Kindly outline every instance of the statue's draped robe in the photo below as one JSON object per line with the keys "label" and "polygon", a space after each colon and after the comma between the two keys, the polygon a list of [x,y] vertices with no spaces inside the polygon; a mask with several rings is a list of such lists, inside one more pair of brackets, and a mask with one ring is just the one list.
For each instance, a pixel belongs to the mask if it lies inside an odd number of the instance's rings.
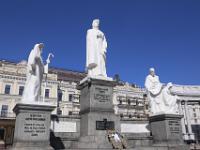
{"label": "statue's draped robe", "polygon": [[148,98],[150,102],[150,110],[152,114],[164,113],[168,113],[173,114],[177,113],[177,107],[176,100],[176,96],[170,94],[169,86],[164,87],[160,82],[159,79],[159,77],[155,75],[156,76],[148,75],[146,78],[145,83],[145,87],[147,90],[148,94]]}
{"label": "statue's draped robe", "polygon": [[40,50],[39,48],[39,44],[36,44],[30,54],[28,59],[27,70],[27,77],[24,91],[22,99],[23,102],[27,103],[31,103],[39,100],[41,93],[41,85],[43,76],[44,68],[43,62],[41,56]]}
{"label": "statue's draped robe", "polygon": [[86,60],[86,67],[88,71],[88,75],[91,76],[103,76],[107,77],[106,70],[106,54],[107,44],[106,39],[104,35],[100,30],[96,29],[90,29],[87,31],[86,44],[87,55]]}
{"label": "statue's draped robe", "polygon": [[172,95],[169,89],[168,84],[163,90],[162,95],[163,93],[163,100],[165,105],[166,113],[170,113],[174,114],[178,113],[178,112],[177,96],[176,95]]}
{"label": "statue's draped robe", "polygon": [[145,88],[146,88],[148,92],[148,96],[150,103],[150,109],[151,113],[155,114],[156,113],[161,112],[159,111],[163,110],[163,103],[161,102],[162,100],[162,96],[161,92],[162,88],[162,84],[160,83],[159,78],[158,76],[154,76],[154,77],[150,75],[149,74],[146,78],[145,83]]}

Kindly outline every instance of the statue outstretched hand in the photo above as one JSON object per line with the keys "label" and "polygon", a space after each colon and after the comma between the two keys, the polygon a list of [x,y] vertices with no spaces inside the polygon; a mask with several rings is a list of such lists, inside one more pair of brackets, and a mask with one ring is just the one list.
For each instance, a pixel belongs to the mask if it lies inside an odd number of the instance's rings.
{"label": "statue outstretched hand", "polygon": [[55,56],[51,53],[50,52],[46,61],[46,65],[44,67],[44,73],[47,74],[48,74],[48,72],[49,66],[48,66],[51,61],[49,60]]}
{"label": "statue outstretched hand", "polygon": [[48,64],[50,63],[50,59],[54,57],[55,56],[51,53],[50,52],[46,61],[47,65]]}

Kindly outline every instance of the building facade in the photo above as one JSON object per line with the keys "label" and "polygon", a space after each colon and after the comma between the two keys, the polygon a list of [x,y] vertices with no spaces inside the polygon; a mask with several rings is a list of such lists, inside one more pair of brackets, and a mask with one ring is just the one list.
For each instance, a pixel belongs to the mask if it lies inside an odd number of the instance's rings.
{"label": "building facade", "polygon": [[182,129],[184,140],[190,143],[191,142],[196,142],[198,145],[200,142],[200,86],[191,86],[175,85],[172,90],[173,94],[177,95],[178,105],[179,109],[179,113],[183,115],[184,116],[182,119]]}

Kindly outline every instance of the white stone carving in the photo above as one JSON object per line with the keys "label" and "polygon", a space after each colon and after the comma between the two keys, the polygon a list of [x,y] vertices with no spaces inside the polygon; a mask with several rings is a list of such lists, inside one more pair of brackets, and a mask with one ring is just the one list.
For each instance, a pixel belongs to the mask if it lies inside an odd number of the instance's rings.
{"label": "white stone carving", "polygon": [[[41,85],[43,77],[44,70],[44,66],[41,54],[42,54],[42,50],[44,46],[44,44],[42,43],[38,44],[37,43],[31,51],[29,55],[27,66],[27,71],[26,82],[24,92],[22,98],[22,103],[33,103],[37,101],[40,101],[41,89]],[[50,60],[48,64],[47,62],[47,66],[50,62]]]}
{"label": "white stone carving", "polygon": [[154,68],[150,68],[150,73],[146,78],[145,83],[145,87],[148,93],[148,98],[150,102],[150,108],[151,114],[159,114],[163,113],[168,114],[177,114],[178,112],[177,99],[176,95],[172,95],[171,91],[172,85],[173,87],[172,83],[168,83],[165,87],[164,84],[160,83],[159,78],[159,76],[155,75],[155,71]]}
{"label": "white stone carving", "polygon": [[92,25],[92,29],[90,29],[87,31],[86,42],[86,49],[87,53],[86,60],[86,69],[88,72],[88,76],[93,77],[100,76],[107,77],[106,68],[106,60],[107,44],[105,36],[103,32],[99,30],[99,23],[100,23],[99,19],[94,19]]}

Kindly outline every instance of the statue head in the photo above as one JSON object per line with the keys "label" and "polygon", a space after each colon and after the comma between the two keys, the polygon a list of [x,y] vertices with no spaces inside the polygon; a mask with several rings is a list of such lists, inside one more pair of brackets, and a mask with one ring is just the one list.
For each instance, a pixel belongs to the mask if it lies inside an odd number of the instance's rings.
{"label": "statue head", "polygon": [[98,19],[94,19],[92,23],[92,27],[98,29],[99,29],[100,20]]}
{"label": "statue head", "polygon": [[40,53],[41,55],[42,53],[42,52],[44,45],[43,43],[39,43],[38,46]]}
{"label": "statue head", "polygon": [[36,56],[40,57],[42,53],[42,48],[43,50],[44,44],[42,43],[38,43],[40,44],[36,44],[34,47],[35,55]]}
{"label": "statue head", "polygon": [[43,43],[39,43],[39,49],[42,50],[44,46],[44,44]]}
{"label": "statue head", "polygon": [[149,70],[150,76],[151,74],[154,78],[155,74],[155,69],[154,68],[150,68]]}

